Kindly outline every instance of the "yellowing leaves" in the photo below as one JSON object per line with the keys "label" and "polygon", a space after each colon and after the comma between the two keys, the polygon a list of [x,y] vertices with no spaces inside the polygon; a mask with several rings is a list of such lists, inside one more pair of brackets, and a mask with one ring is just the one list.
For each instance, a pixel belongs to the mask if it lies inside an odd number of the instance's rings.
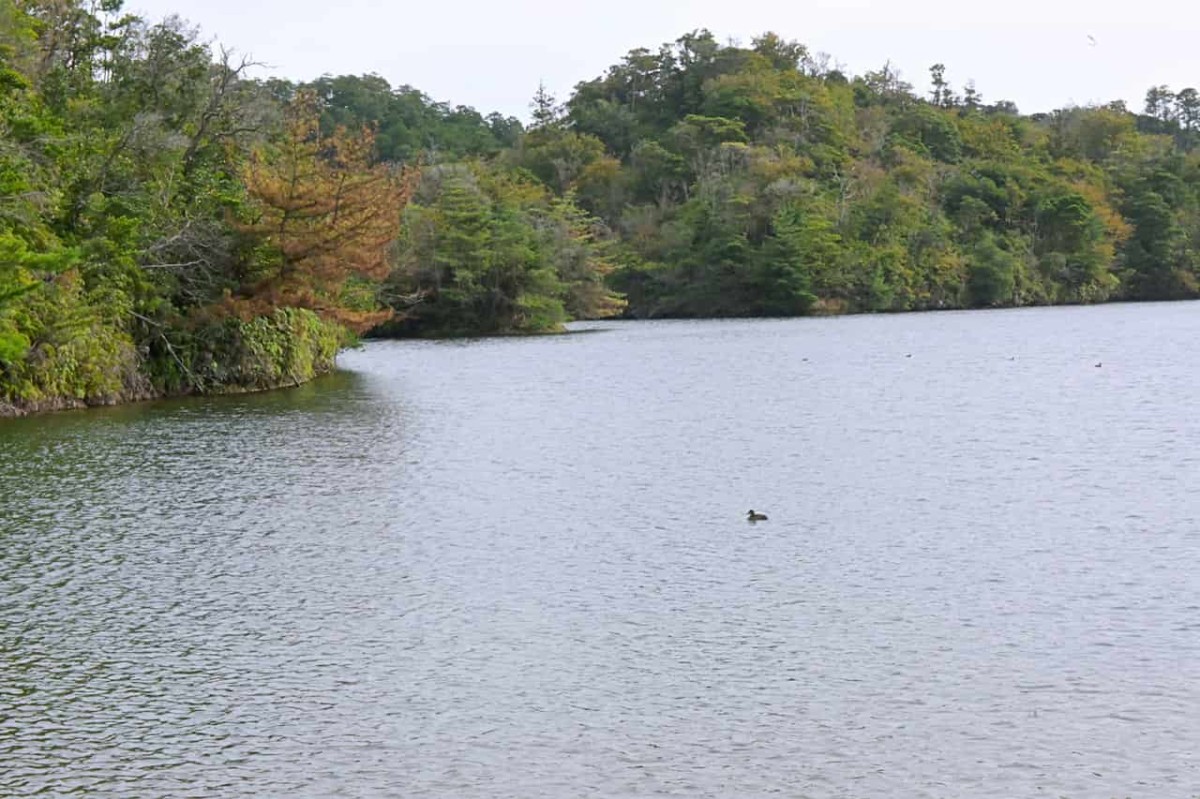
{"label": "yellowing leaves", "polygon": [[287,109],[287,126],[280,140],[252,152],[241,174],[258,215],[252,220],[238,225],[239,231],[265,245],[253,283],[233,304],[253,314],[278,306],[308,308],[357,330],[366,330],[390,314],[342,308],[337,300],[346,282],[353,278],[381,282],[390,271],[389,248],[399,235],[401,212],[412,191],[412,175],[370,161],[374,142],[371,130],[351,133],[341,128],[328,135],[320,133],[316,97],[302,92]]}

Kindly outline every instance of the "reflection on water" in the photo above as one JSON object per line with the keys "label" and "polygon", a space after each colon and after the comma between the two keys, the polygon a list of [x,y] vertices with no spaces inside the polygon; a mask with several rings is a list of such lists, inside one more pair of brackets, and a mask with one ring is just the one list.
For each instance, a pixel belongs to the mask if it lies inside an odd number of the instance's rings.
{"label": "reflection on water", "polygon": [[[492,341],[376,343],[342,357],[346,371],[293,391],[132,406],[0,422],[0,795],[119,796],[963,796],[1182,797],[1200,794],[1200,501],[1194,492],[1200,435],[1192,352],[1200,327],[1196,304],[839,319],[582,325],[591,335]],[[747,507],[768,511],[770,523],[746,525]]]}

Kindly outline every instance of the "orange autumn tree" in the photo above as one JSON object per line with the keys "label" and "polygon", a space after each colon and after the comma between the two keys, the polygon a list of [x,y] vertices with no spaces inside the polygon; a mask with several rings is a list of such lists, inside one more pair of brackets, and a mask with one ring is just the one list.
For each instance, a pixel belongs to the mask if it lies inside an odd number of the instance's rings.
{"label": "orange autumn tree", "polygon": [[241,173],[251,201],[255,218],[236,227],[258,243],[257,257],[243,293],[230,301],[234,312],[246,317],[277,307],[308,308],[359,333],[389,318],[391,310],[380,310],[373,287],[390,273],[389,252],[399,233],[401,212],[412,192],[415,174],[373,161],[374,133],[368,128],[352,133],[340,127],[327,135],[320,130],[320,106],[314,93],[302,92],[286,107],[284,136],[253,151]]}

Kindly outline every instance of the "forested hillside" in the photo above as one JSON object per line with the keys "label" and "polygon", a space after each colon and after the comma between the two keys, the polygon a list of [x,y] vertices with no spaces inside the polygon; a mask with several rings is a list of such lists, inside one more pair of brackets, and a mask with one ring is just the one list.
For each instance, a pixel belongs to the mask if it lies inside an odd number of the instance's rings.
{"label": "forested hillside", "polygon": [[[513,308],[522,291],[562,292],[531,278],[507,287],[484,264],[483,243],[505,239],[493,228],[526,200],[504,200],[516,185],[536,194],[531,180],[569,207],[604,251],[591,274],[622,295],[629,316],[752,316],[1071,303],[1196,297],[1200,249],[1200,93],[1154,86],[1148,93],[1143,114],[1128,110],[1121,102],[1023,117],[1011,102],[990,102],[969,82],[960,89],[950,85],[944,65],[930,67],[933,89],[928,98],[917,95],[889,66],[857,77],[834,69],[801,45],[767,33],[746,48],[722,44],[703,30],[653,50],[634,50],[601,77],[580,84],[563,104],[539,90],[532,105],[532,123],[522,134],[490,117],[494,137],[457,162],[445,149],[425,148],[424,157],[440,167],[436,186],[427,187],[405,213],[405,245],[392,284],[403,289],[409,332],[520,330],[538,315],[498,315],[489,312],[498,294],[501,307]],[[336,79],[345,88],[328,94],[327,117],[387,127],[401,116],[381,110],[405,91],[394,92],[376,78]],[[612,297],[591,310],[612,311],[623,300]],[[480,208],[487,208],[490,234],[481,235]],[[544,210],[525,227],[544,226]]]}
{"label": "forested hillside", "polygon": [[852,77],[773,33],[736,47],[699,31],[653,50],[636,50],[560,103],[539,89],[528,128],[514,118],[444,104],[375,76],[330,76],[305,85],[261,77],[255,64],[213,46],[178,18],[155,23],[122,12],[120,0],[0,0],[0,405],[20,409],[195,391],[254,389],[299,382],[330,367],[337,349],[354,334],[431,335],[553,331],[569,318],[782,315],[1195,297],[1200,289],[1200,97],[1194,89],[1151,88],[1141,114],[1115,104],[1022,117],[1011,103],[987,101],[970,83],[956,90],[942,65],[932,67],[933,92],[921,98],[890,67]]}
{"label": "forested hillside", "polygon": [[889,68],[850,79],[798,45],[767,34],[747,48],[723,46],[702,32],[653,51],[634,51],[601,78],[579,85],[561,115],[546,104],[539,124],[511,156],[559,191],[576,193],[582,206],[603,218],[625,245],[624,267],[612,277],[635,315],[783,315],[819,311],[875,311],[1196,296],[1200,236],[1200,98],[1193,88],[1174,94],[1162,86],[1149,92],[1146,116],[1137,116],[1118,104],[1022,118],[1010,103],[989,104],[971,84],[956,92],[940,64],[932,67],[933,96],[919,99]]}

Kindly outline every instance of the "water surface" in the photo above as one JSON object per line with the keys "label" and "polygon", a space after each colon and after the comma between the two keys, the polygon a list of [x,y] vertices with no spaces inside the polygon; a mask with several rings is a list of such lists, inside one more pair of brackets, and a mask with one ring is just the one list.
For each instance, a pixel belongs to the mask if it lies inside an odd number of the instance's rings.
{"label": "water surface", "polygon": [[[1200,304],[1171,304],[775,321],[601,323],[577,326],[593,333],[541,339],[374,343],[343,356],[344,372],[297,390],[256,396],[170,402],[0,422],[0,795],[360,797],[961,797],[966,796],[1191,797],[1200,795],[1200,385]],[[750,506],[772,517],[758,526],[742,520]]]}

